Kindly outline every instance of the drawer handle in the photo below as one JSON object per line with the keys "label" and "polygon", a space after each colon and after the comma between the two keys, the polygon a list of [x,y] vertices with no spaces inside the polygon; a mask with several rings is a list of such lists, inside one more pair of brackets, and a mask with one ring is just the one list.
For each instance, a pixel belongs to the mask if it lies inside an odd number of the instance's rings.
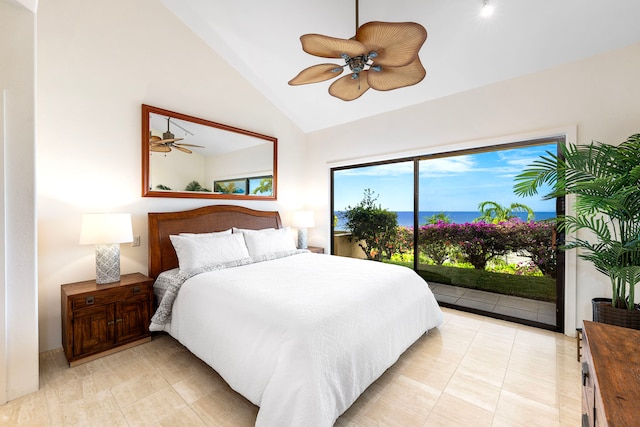
{"label": "drawer handle", "polygon": [[583,361],[582,366],[582,385],[585,386],[586,386],[587,378],[589,378],[589,367],[587,363]]}
{"label": "drawer handle", "polygon": [[133,288],[133,294],[135,295],[140,294],[141,290],[141,288],[137,286]]}
{"label": "drawer handle", "polygon": [[116,323],[123,322],[123,319],[121,318],[117,319],[116,318]]}
{"label": "drawer handle", "polygon": [[112,321],[109,321],[108,320],[107,325],[112,325],[116,322]]}
{"label": "drawer handle", "polygon": [[90,305],[94,304],[94,296],[87,296],[85,299],[85,301],[86,305]]}

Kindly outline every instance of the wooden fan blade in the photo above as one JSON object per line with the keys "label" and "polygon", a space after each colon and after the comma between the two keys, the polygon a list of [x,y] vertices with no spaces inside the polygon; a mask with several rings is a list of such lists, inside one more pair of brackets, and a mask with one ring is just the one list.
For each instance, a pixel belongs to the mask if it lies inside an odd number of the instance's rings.
{"label": "wooden fan blade", "polygon": [[364,24],[357,30],[356,39],[364,44],[367,52],[375,51],[377,55],[374,60],[375,65],[389,66],[398,67],[407,65],[414,61],[417,56],[420,49],[427,37],[427,32],[424,27],[419,24],[411,22],[397,23],[375,21]]}
{"label": "wooden fan blade", "polygon": [[308,53],[315,56],[329,58],[341,58],[341,54],[346,54],[352,57],[358,56],[367,53],[365,45],[359,41],[336,38],[317,34],[306,34],[300,37],[303,50]]}
{"label": "wooden fan blade", "polygon": [[156,143],[161,141],[161,137],[157,136],[151,136],[150,139],[150,143]]}
{"label": "wooden fan blade", "polygon": [[363,94],[369,89],[369,85],[367,81],[367,76],[370,71],[361,71],[359,79],[352,79],[352,75],[350,74],[335,81],[329,88],[329,94],[345,101],[355,100]]}
{"label": "wooden fan blade", "polygon": [[177,143],[179,144],[174,144],[174,146],[186,146],[193,147],[206,148],[203,146],[193,144],[183,143]]}
{"label": "wooden fan blade", "polygon": [[170,152],[171,150],[171,148],[167,146],[163,145],[158,146],[152,145],[150,147],[150,151],[155,152]]}
{"label": "wooden fan blade", "polygon": [[[299,85],[319,82],[328,80],[340,75],[343,71],[343,66],[336,64],[319,64],[307,68],[301,71],[298,75],[288,82],[289,85]],[[338,70],[340,71],[333,71]]]}
{"label": "wooden fan blade", "polygon": [[188,154],[191,154],[192,152],[191,150],[181,147],[176,145],[176,146],[173,147],[179,150]]}
{"label": "wooden fan blade", "polygon": [[164,139],[160,141],[163,143],[170,143],[183,140],[185,138],[172,138],[170,139]]}
{"label": "wooden fan blade", "polygon": [[423,80],[426,75],[426,71],[422,65],[418,56],[414,61],[408,65],[401,67],[382,67],[381,72],[369,70],[367,80],[370,87],[376,90],[382,91],[386,91],[416,84]]}

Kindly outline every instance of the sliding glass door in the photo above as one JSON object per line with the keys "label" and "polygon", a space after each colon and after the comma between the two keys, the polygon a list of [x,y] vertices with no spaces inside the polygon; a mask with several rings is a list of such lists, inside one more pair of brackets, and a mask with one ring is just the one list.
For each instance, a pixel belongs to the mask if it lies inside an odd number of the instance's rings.
{"label": "sliding glass door", "polygon": [[563,213],[563,200],[542,200],[540,196],[529,198],[517,198],[513,192],[514,176],[547,152],[557,152],[557,145],[564,142],[564,138],[551,138],[472,150],[342,167],[332,169],[332,254],[399,264],[412,268],[428,282],[440,304],[554,330],[563,330],[564,254],[556,249],[563,237],[556,234],[554,217]]}
{"label": "sliding glass door", "polygon": [[542,200],[539,196],[524,198],[515,196],[513,192],[513,179],[523,168],[549,151],[556,152],[557,142],[544,142],[540,145],[510,146],[483,152],[470,152],[432,157],[419,161],[419,214],[417,256],[417,271],[429,283],[440,304],[556,328],[557,324],[557,249],[554,241],[555,235],[556,200]]}

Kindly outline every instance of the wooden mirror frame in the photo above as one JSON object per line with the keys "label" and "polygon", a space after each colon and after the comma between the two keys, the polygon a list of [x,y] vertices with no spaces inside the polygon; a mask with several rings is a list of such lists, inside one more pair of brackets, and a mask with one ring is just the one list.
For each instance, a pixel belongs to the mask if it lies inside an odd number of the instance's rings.
{"label": "wooden mirror frame", "polygon": [[[195,117],[143,104],[142,105],[142,197],[184,198],[221,199],[260,200],[277,200],[277,138],[268,136],[242,129]],[[245,194],[181,191],[157,191],[149,188],[150,184],[150,145],[149,141],[150,129],[150,114],[153,113],[194,123],[200,125],[212,127],[233,133],[261,139],[267,142],[271,142],[273,146],[273,164],[272,194],[267,196]]]}

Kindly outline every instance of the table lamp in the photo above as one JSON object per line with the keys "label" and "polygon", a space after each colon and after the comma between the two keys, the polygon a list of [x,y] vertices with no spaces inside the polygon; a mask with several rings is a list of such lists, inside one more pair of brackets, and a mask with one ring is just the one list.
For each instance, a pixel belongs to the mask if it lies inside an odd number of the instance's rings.
{"label": "table lamp", "polygon": [[120,243],[133,242],[131,215],[127,213],[94,213],[92,214],[83,214],[80,238],[80,244],[95,244],[96,256],[96,284],[103,284],[117,282],[120,280]]}
{"label": "table lamp", "polygon": [[304,210],[306,211],[294,211],[292,221],[292,226],[298,229],[298,249],[307,249],[307,229],[315,226],[314,220],[314,216],[312,211]]}

